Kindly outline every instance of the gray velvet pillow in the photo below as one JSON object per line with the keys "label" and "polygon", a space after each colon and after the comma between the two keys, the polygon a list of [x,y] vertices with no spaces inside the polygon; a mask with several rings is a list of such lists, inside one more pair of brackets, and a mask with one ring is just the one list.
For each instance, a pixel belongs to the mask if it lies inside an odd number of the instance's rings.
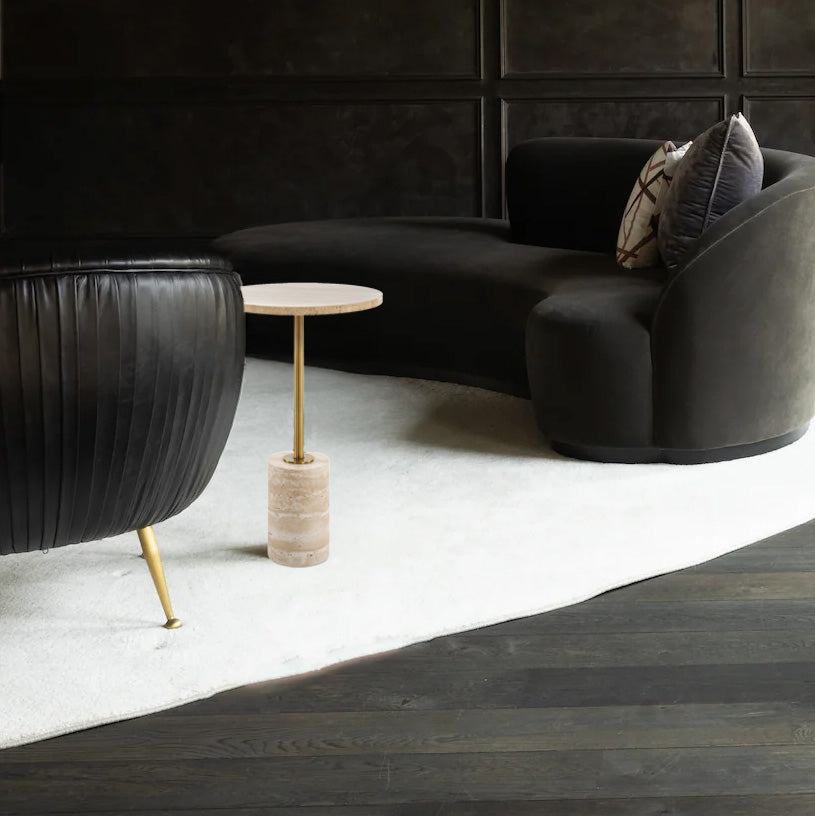
{"label": "gray velvet pillow", "polygon": [[751,127],[740,112],[715,125],[696,138],[677,168],[673,181],[665,196],[658,232],[658,244],[661,257],[669,272],[675,273],[682,267],[684,256],[707,227],[729,210],[761,190],[763,175],[763,156]]}

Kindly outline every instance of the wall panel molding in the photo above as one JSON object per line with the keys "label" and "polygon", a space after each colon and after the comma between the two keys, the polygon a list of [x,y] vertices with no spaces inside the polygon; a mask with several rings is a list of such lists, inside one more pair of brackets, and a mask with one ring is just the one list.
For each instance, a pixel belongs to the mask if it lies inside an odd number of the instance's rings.
{"label": "wall panel molding", "polygon": [[13,237],[34,236],[77,237],[88,235],[207,236],[257,223],[365,215],[481,215],[480,102],[465,100],[285,103],[104,104],[24,104],[11,107],[6,136],[5,200],[7,207],[6,232]]}
{"label": "wall panel molding", "polygon": [[[168,235],[202,239],[249,223],[306,218],[419,213],[500,216],[504,213],[503,164],[508,150],[521,138],[548,135],[578,135],[689,138],[743,106],[763,144],[815,153],[815,17],[809,0],[688,0],[681,4],[641,4],[641,0],[544,2],[537,0],[245,0],[2,0],[4,76],[0,83],[3,117],[2,234],[20,236]],[[73,211],[66,202],[73,190],[79,191]]]}
{"label": "wall panel molding", "polygon": [[539,136],[556,136],[565,132],[577,136],[622,137],[634,138],[690,140],[712,123],[724,117],[724,96],[714,97],[681,97],[665,98],[633,97],[509,99],[504,99],[505,125],[505,152],[520,141]]}
{"label": "wall panel molding", "polygon": [[69,3],[50,0],[4,0],[8,43],[6,76],[11,79],[87,78],[246,77],[322,80],[454,78],[480,78],[480,0],[313,0],[228,0],[78,0]]}
{"label": "wall panel molding", "polygon": [[613,3],[599,4],[591,0],[571,0],[567,3],[542,4],[534,0],[501,0],[501,30],[502,76],[506,78],[546,79],[552,77],[567,77],[577,79],[617,77],[622,76],[633,79],[652,79],[656,77],[718,78],[724,77],[724,0],[688,0],[681,4],[650,5],[645,14],[641,0],[617,0]]}
{"label": "wall panel molding", "polygon": [[771,5],[764,0],[741,0],[742,26],[741,46],[745,77],[771,77],[782,78],[815,77],[815,16],[811,3],[807,0],[775,0]]}
{"label": "wall panel molding", "polygon": [[764,96],[755,95],[743,97],[744,113],[751,122],[760,143],[776,147],[815,155],[815,95],[807,96]]}

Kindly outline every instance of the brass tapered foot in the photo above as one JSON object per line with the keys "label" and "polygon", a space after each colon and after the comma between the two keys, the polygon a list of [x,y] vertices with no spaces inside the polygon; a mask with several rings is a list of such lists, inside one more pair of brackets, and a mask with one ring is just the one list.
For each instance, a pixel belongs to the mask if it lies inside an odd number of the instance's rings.
{"label": "brass tapered foot", "polygon": [[142,554],[146,561],[163,609],[167,619],[164,627],[168,629],[176,629],[182,626],[181,621],[174,616],[160,556],[152,526],[137,530],[142,549]]}

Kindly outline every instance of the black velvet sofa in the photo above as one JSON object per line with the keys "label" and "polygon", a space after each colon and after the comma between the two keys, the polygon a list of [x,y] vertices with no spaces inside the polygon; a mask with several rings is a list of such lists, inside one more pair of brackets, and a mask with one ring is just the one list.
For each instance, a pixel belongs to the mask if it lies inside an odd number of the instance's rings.
{"label": "black velvet sofa", "polygon": [[[537,422],[556,450],[570,456],[608,461],[697,463],[757,454],[799,439],[815,410],[815,158],[766,149],[763,191],[727,213],[704,233],[672,280],[661,267],[630,271],[617,266],[613,253],[621,215],[636,176],[660,142],[622,139],[548,138],[521,143],[512,150],[505,165],[509,221],[473,218],[380,218],[282,224],[247,229],[219,238],[215,248],[230,258],[245,284],[280,281],[328,281],[373,286],[385,291],[384,307],[375,311],[311,322],[307,339],[309,362],[361,371],[405,375],[467,383],[532,398]],[[288,322],[247,316],[247,348],[250,353],[281,357],[290,346]]]}

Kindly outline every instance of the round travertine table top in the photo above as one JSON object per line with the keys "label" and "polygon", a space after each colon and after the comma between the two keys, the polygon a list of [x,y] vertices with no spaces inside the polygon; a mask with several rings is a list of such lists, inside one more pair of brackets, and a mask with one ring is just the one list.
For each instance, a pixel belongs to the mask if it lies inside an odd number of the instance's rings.
{"label": "round travertine table top", "polygon": [[326,283],[275,283],[244,286],[241,289],[244,301],[244,311],[248,313],[275,315],[320,315],[346,313],[375,308],[383,303],[383,293],[379,290],[361,286]]}

